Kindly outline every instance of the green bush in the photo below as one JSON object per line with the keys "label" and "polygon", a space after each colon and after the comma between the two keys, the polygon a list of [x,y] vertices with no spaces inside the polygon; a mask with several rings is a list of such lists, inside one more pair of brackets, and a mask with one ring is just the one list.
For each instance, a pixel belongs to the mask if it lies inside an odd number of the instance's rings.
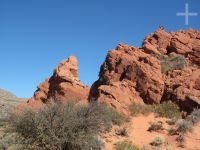
{"label": "green bush", "polygon": [[161,69],[162,73],[165,73],[169,71],[175,70],[179,70],[183,69],[186,65],[185,57],[181,55],[177,55],[175,56],[160,58],[161,62]]}
{"label": "green bush", "polygon": [[183,69],[186,65],[185,57],[182,55],[178,55],[170,57],[170,61],[172,66],[174,70],[179,70]]}
{"label": "green bush", "polygon": [[170,63],[166,61],[162,61],[161,64],[161,72],[164,73],[165,73],[172,70],[172,68],[170,64],[168,64]]}
{"label": "green bush", "polygon": [[150,144],[153,146],[159,146],[163,144],[164,142],[164,138],[160,136],[156,136]]}
{"label": "green bush", "polygon": [[155,105],[154,108],[154,112],[160,117],[175,118],[179,118],[181,114],[178,105],[170,101],[164,101],[164,102],[158,105]]}
{"label": "green bush", "polygon": [[129,109],[132,115],[135,116],[139,114],[147,115],[152,112],[153,112],[152,106],[150,105],[143,104],[145,105],[133,103],[129,106]]}
{"label": "green bush", "polygon": [[112,123],[116,125],[121,125],[128,120],[123,116],[123,115],[119,113],[115,110],[113,108],[109,108],[109,113],[111,117]]}
{"label": "green bush", "polygon": [[10,119],[11,130],[19,135],[17,143],[24,145],[25,149],[35,149],[52,150],[50,149],[59,150],[87,150],[100,150],[103,146],[103,144],[97,135],[100,132],[104,132],[110,129],[112,121],[112,117],[110,111],[107,107],[100,105],[94,104],[83,106],[76,105],[72,103],[65,104],[67,105],[59,104],[50,104],[44,107],[37,112],[32,110],[25,110],[19,115],[12,115]]}
{"label": "green bush", "polygon": [[115,146],[115,150],[139,150],[139,148],[137,148],[134,144],[133,146],[132,142],[128,141],[120,141],[122,142],[117,142]]}

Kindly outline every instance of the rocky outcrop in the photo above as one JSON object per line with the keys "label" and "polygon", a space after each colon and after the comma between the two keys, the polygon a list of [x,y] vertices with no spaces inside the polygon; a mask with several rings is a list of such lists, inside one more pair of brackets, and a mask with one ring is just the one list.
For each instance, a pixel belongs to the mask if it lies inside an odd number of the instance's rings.
{"label": "rocky outcrop", "polygon": [[181,108],[181,110],[186,110],[189,112],[196,108],[200,105],[200,69],[199,69],[192,67],[187,67],[182,70],[175,70],[171,72],[170,71],[166,77],[166,75],[162,76],[164,77],[165,85],[165,91],[163,96],[163,100],[170,99],[178,103]]}
{"label": "rocky outcrop", "polygon": [[192,29],[186,30],[182,30],[175,32],[167,32],[162,29],[158,29],[157,31],[149,35],[145,38],[143,42],[142,47],[146,53],[153,54],[164,54],[168,55],[173,52],[177,54],[181,54],[185,56],[187,59],[188,63],[200,66],[200,32]]}
{"label": "rocky outcrop", "polygon": [[[159,103],[166,100],[173,100],[178,103],[182,110],[189,111],[200,106],[200,73],[200,32],[192,29],[186,30],[182,30],[175,32],[167,32],[162,29],[164,28],[159,28],[157,31],[147,36],[144,40],[141,48],[137,48],[130,46],[119,44],[115,49],[108,52],[107,56],[100,69],[99,79],[92,85],[89,96],[89,100],[95,100],[101,103],[106,103],[113,107],[118,111],[128,115],[128,107],[132,102],[141,103],[146,103],[150,104],[155,103]],[[179,59],[173,60],[172,64],[176,67],[161,74],[161,66],[162,58],[167,58],[173,56],[177,56],[179,55],[185,59],[186,65],[179,64],[176,66],[176,61],[180,63]]]}
{"label": "rocky outcrop", "polygon": [[77,102],[82,101],[86,101],[88,96],[89,91],[89,87],[84,86],[79,80],[78,77],[78,62],[76,58],[77,57],[71,56],[69,58],[64,60],[56,67],[52,76],[40,84],[38,85],[37,89],[34,94],[34,96],[27,101],[27,103],[34,106],[35,105],[36,107],[48,102],[50,99],[58,101],[57,100],[65,102],[66,101],[75,101]]}
{"label": "rocky outcrop", "polygon": [[99,75],[99,80],[95,82],[91,88],[89,99],[92,100],[96,100],[101,103],[105,103],[110,105],[116,109],[120,112],[127,114],[129,105],[133,102],[139,103],[143,103],[143,102],[152,104],[153,103],[160,103],[161,98],[163,94],[164,88],[164,83],[162,77],[160,66],[160,62],[154,57],[150,55],[145,53],[140,49],[125,45],[119,44],[116,49],[108,52],[105,62],[102,64]]}
{"label": "rocky outcrop", "polygon": [[200,82],[200,32],[192,29],[186,30],[181,30],[176,32],[172,32],[168,33],[162,29],[158,29],[157,31],[149,35],[144,39],[142,47],[146,53],[152,54],[169,56],[173,55],[175,56],[179,54],[185,57],[185,60],[187,64],[182,70],[174,70],[170,71],[166,74],[163,74],[163,80],[165,83],[165,91],[162,100],[170,99],[178,103],[182,110],[191,111],[196,107],[200,107],[200,89],[199,91]]}
{"label": "rocky outcrop", "polygon": [[77,60],[73,55],[67,59],[62,61],[54,71],[53,75],[42,83],[38,85],[33,97],[26,102],[31,105],[38,106],[47,103],[50,99],[64,101],[72,100],[78,102],[87,102],[86,99],[90,101],[97,101],[109,105],[118,111],[126,115],[129,115],[129,105],[133,102],[143,104],[145,103],[150,104],[158,104],[166,100],[172,100],[179,104],[181,110],[190,111],[195,108],[200,106],[200,32],[192,29],[186,30],[182,30],[175,32],[166,32],[163,28],[159,28],[157,31],[145,37],[141,49],[123,44],[119,44],[115,49],[109,51],[104,62],[101,66],[99,74],[99,79],[92,85],[91,89],[83,85],[78,79],[78,73]]}

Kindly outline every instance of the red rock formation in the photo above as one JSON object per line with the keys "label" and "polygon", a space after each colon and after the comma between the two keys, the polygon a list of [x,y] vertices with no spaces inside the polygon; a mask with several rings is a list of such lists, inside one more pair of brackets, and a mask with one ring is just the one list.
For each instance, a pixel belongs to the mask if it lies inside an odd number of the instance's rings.
{"label": "red rock formation", "polygon": [[[189,111],[196,107],[200,106],[200,40],[200,32],[191,29],[187,30],[182,30],[175,32],[171,32],[169,33],[160,28],[155,32],[147,36],[144,40],[142,46],[140,49],[133,47],[119,44],[116,49],[108,52],[105,62],[102,64],[99,75],[99,78],[91,87],[89,98],[91,100],[96,100],[101,103],[105,103],[110,105],[120,112],[128,115],[128,106],[131,102],[144,103],[159,103],[163,100],[168,100],[170,99],[175,101],[180,105],[181,109]],[[184,69],[178,69],[167,72],[167,74],[161,73],[160,59],[162,55],[165,59],[169,56],[175,56],[178,54],[184,56],[187,64]]]}
{"label": "red rock formation", "polygon": [[[185,110],[190,111],[194,108],[200,106],[200,89],[199,91],[200,83],[200,32],[192,29],[186,30],[181,30],[176,32],[172,32],[168,33],[163,30],[159,29],[154,33],[151,34],[145,38],[143,44],[142,48],[143,48],[145,52],[153,54],[172,55],[182,54],[187,62],[187,66],[182,70],[174,70],[170,71],[167,75],[163,74],[163,80],[165,83],[165,91],[162,100],[170,99],[175,101],[180,104],[181,109]],[[148,46],[154,48],[148,48]],[[153,50],[156,49],[157,51]]]}
{"label": "red rock formation", "polygon": [[192,29],[186,30],[179,30],[181,31],[167,33],[166,31],[159,29],[157,31],[149,35],[145,38],[143,42],[142,47],[146,53],[163,54],[167,54],[167,55],[173,52],[177,54],[181,54],[188,58],[188,62],[192,64],[196,64],[196,65],[200,66],[200,32]]}
{"label": "red rock formation", "polygon": [[[158,104],[162,101],[167,100],[172,100],[178,103],[182,110],[190,111],[196,107],[200,107],[200,32],[191,29],[168,33],[161,28],[155,32],[147,36],[142,43],[142,48],[137,48],[130,46],[119,44],[115,49],[108,52],[107,56],[100,69],[99,78],[92,86],[89,94],[89,88],[84,86],[78,79],[78,73],[77,60],[73,55],[66,60],[63,60],[54,71],[52,76],[39,85],[32,98],[28,100],[28,104],[38,106],[46,103],[51,99],[64,101],[73,100],[79,102],[88,99],[91,101],[96,100],[100,103],[104,103],[109,105],[116,109],[117,111],[127,115],[129,114],[128,107],[132,102],[141,103],[141,104],[146,103],[150,104],[154,103]],[[186,64],[186,67],[184,63],[184,68],[174,68],[164,73],[161,73],[161,59],[173,57],[177,56],[177,54],[184,56]]]}
{"label": "red rock formation", "polygon": [[160,66],[160,62],[154,57],[150,55],[145,53],[140,49],[135,48],[130,46],[119,44],[116,49],[108,52],[105,62],[102,64],[99,75],[99,81],[95,82],[91,89],[89,99],[96,99],[101,103],[105,103],[110,105],[116,109],[120,112],[127,114],[129,105],[133,102],[139,103],[143,103],[143,101],[147,103],[160,103],[161,98],[163,94],[164,88],[164,83],[162,77]]}
{"label": "red rock formation", "polygon": [[165,94],[163,97],[163,99],[170,99],[176,101],[180,106],[182,110],[186,110],[190,112],[191,111],[200,104],[200,69],[199,69],[192,67],[187,67],[182,70],[175,70],[171,72],[170,71],[166,77],[164,74],[165,88]]}
{"label": "red rock formation", "polygon": [[78,79],[78,63],[76,57],[72,56],[71,55],[68,59],[64,60],[58,65],[54,71],[53,75],[40,84],[38,86],[36,91],[35,92],[33,97],[26,102],[29,104],[35,106],[39,106],[49,101],[50,99],[64,101],[68,101],[70,100],[79,102],[80,101],[86,101],[88,96],[89,91],[89,87],[84,86]]}

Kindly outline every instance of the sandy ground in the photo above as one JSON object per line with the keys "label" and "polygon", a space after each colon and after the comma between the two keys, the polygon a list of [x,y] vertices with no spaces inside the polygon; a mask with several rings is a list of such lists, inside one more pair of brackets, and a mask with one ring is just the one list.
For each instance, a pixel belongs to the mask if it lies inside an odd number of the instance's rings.
{"label": "sandy ground", "polygon": [[[194,128],[192,132],[185,135],[185,141],[184,146],[183,148],[178,146],[178,144],[175,140],[177,136],[172,136],[168,135],[168,131],[172,126],[168,125],[166,122],[167,118],[156,118],[154,114],[151,114],[147,116],[140,115],[135,117],[130,118],[129,122],[120,127],[114,126],[111,131],[111,132],[101,136],[103,137],[105,144],[105,150],[110,150],[114,149],[115,142],[116,143],[120,141],[127,140],[132,141],[132,143],[143,150],[200,150],[200,124],[197,124]],[[160,120],[163,124],[164,130],[160,131],[153,131],[151,132],[147,131],[150,125],[150,122],[155,122]],[[150,145],[150,143],[154,138],[156,136],[160,136],[164,138],[165,140],[164,144],[161,146],[154,148]],[[128,136],[124,137],[116,135],[116,131],[120,128],[126,128],[127,132],[128,132]]]}

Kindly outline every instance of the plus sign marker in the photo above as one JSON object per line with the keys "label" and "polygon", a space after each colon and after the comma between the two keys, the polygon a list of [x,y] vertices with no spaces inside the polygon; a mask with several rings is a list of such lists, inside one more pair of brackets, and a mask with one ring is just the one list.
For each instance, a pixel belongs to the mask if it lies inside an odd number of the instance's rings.
{"label": "plus sign marker", "polygon": [[189,6],[187,2],[185,5],[185,12],[181,13],[176,13],[177,16],[184,16],[185,18],[185,25],[188,25],[189,23],[189,17],[192,16],[197,16],[197,13],[190,13],[189,10]]}

